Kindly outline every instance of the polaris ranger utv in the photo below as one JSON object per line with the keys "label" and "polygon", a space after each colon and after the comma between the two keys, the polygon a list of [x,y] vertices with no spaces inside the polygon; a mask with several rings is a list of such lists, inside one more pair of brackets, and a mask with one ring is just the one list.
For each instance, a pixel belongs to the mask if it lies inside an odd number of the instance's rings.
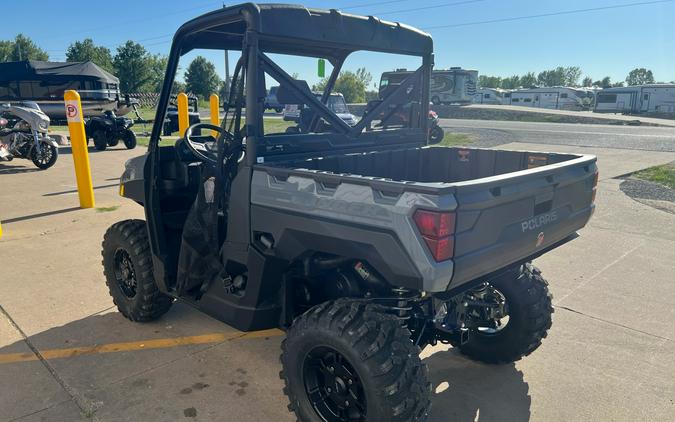
{"label": "polaris ranger utv", "polygon": [[[174,37],[148,153],[128,161],[120,183],[120,194],[144,206],[146,219],[121,221],[108,229],[103,241],[103,265],[108,288],[120,312],[133,322],[157,319],[178,299],[242,331],[279,327],[287,331],[281,354],[282,376],[292,411],[303,421],[403,421],[424,419],[429,412],[431,387],[419,350],[429,344],[450,343],[471,359],[492,363],[514,362],[538,348],[551,325],[552,301],[545,281],[530,261],[574,238],[592,215],[597,178],[596,158],[586,155],[428,147],[429,78],[433,65],[432,39],[428,34],[407,26],[354,15],[297,6],[245,4],[211,12],[182,25]],[[161,142],[160,134],[180,56],[198,48],[241,50],[221,127],[201,123],[190,126],[176,143]],[[372,103],[358,123],[350,127],[325,105],[346,58],[358,51],[399,54],[419,59],[420,65],[384,101]],[[274,79],[280,103],[309,107],[317,114],[302,133],[268,133],[263,118],[266,82]],[[306,81],[294,79],[271,58],[277,54],[326,59],[333,67],[321,99],[315,97]],[[200,129],[219,132],[218,137],[194,135]],[[396,114],[396,124],[386,121]],[[409,118],[399,119],[403,109]]]}

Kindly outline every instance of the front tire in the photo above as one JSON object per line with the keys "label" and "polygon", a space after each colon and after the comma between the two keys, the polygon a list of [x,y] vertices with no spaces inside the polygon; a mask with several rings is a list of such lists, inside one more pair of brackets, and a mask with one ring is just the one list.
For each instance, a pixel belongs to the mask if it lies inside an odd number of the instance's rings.
{"label": "front tire", "polygon": [[154,279],[152,265],[152,260],[145,221],[140,220],[127,220],[113,224],[105,233],[102,248],[104,274],[109,291],[114,303],[122,314],[131,321],[141,322],[150,321],[158,318],[169,310],[172,304],[172,299],[159,291]]}
{"label": "front tire", "polygon": [[296,319],[282,344],[281,364],[283,368],[280,375],[285,382],[284,392],[290,399],[289,410],[294,411],[300,421],[331,421],[354,420],[381,421],[416,421],[425,419],[429,412],[431,385],[428,381],[428,370],[419,357],[420,349],[410,341],[410,332],[393,315],[386,313],[384,307],[357,300],[341,299],[334,302],[326,302],[311,309]]}
{"label": "front tire", "polygon": [[433,143],[438,143],[442,141],[444,137],[444,132],[442,128],[437,125],[432,128],[432,129],[430,133],[430,141]]}
{"label": "front tire", "polygon": [[135,148],[137,144],[137,140],[136,136],[134,132],[128,129],[127,129],[123,135],[123,140],[124,144],[127,149],[133,149]]}
{"label": "front tire", "polygon": [[96,150],[101,151],[105,151],[108,145],[108,138],[106,132],[102,130],[98,130],[93,133],[93,139],[94,145]]}
{"label": "front tire", "polygon": [[58,148],[55,146],[47,144],[41,144],[40,147],[40,153],[38,153],[36,148],[33,149],[31,153],[31,160],[35,166],[42,170],[47,169],[54,165],[57,160],[58,156]]}
{"label": "front tire", "polygon": [[510,363],[519,360],[535,351],[541,344],[552,324],[552,296],[548,289],[548,284],[542,276],[540,270],[529,264],[525,264],[515,271],[511,271],[489,282],[503,296],[508,309],[508,320],[504,327],[495,331],[471,329],[468,342],[460,346],[461,353],[474,360],[494,364]]}

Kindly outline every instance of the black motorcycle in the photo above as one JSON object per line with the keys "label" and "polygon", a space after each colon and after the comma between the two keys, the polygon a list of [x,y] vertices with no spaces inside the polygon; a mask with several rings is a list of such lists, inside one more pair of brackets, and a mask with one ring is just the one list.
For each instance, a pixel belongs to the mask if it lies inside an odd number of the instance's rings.
{"label": "black motorcycle", "polygon": [[439,126],[439,118],[436,112],[429,110],[429,139],[431,144],[436,144],[442,141],[444,137],[444,133],[443,129]]}
{"label": "black motorcycle", "polygon": [[86,123],[85,128],[87,139],[92,139],[96,149],[103,152],[108,146],[112,147],[117,145],[121,140],[127,149],[132,149],[136,147],[137,141],[135,133],[130,129],[134,124],[132,119],[125,117],[118,117],[111,111],[105,111],[103,115],[90,118]]}
{"label": "black motorcycle", "polygon": [[18,105],[0,104],[0,160],[10,161],[15,158],[30,159],[38,169],[46,169],[54,165],[58,157],[58,143],[48,136],[48,132],[50,121],[49,117],[43,113],[37,104],[28,102]]}

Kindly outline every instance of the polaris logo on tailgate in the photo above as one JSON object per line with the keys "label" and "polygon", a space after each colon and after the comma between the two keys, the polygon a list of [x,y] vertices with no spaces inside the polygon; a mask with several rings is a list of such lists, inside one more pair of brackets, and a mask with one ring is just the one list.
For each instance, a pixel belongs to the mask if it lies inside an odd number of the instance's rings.
{"label": "polaris logo on tailgate", "polygon": [[522,232],[538,229],[544,226],[557,220],[557,211],[551,211],[551,212],[534,217],[525,221],[521,222],[521,226]]}

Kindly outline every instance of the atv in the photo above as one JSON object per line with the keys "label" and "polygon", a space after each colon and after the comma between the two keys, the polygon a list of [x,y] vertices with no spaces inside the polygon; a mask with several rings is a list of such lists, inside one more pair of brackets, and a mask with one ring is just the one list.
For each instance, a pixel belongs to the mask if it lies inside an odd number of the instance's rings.
{"label": "atv", "polygon": [[113,111],[107,110],[103,115],[92,117],[85,123],[85,130],[87,139],[93,139],[94,146],[99,151],[104,151],[108,146],[112,147],[118,145],[121,139],[127,149],[132,149],[136,147],[137,143],[136,134],[130,129],[134,124],[132,119],[125,117],[117,117]]}
{"label": "atv", "polygon": [[[420,358],[421,348],[448,343],[473,360],[497,364],[511,363],[537,350],[551,326],[552,303],[546,280],[530,261],[574,239],[593,214],[597,179],[596,157],[589,155],[429,147],[429,80],[433,65],[432,37],[412,27],[340,12],[286,5],[249,3],[213,11],[183,24],[174,36],[147,154],[128,160],[120,180],[120,193],[144,207],[146,220],[126,220],[113,224],[104,235],[102,251],[104,277],[117,309],[131,321],[143,322],[160,318],[178,300],[245,332],[279,327],[287,332],[281,346],[281,373],[290,408],[301,421],[414,421],[425,419],[430,411],[431,386],[426,365]],[[200,48],[242,51],[233,73],[222,126],[200,123],[191,125],[174,144],[159,140],[180,57]],[[326,105],[346,58],[357,51],[403,54],[419,60],[420,66],[385,99],[368,105],[362,119],[350,126]],[[314,112],[303,133],[277,133],[263,125],[267,81],[273,81],[279,102]],[[319,99],[306,82],[291,75],[267,54],[323,58],[334,67]]]}

